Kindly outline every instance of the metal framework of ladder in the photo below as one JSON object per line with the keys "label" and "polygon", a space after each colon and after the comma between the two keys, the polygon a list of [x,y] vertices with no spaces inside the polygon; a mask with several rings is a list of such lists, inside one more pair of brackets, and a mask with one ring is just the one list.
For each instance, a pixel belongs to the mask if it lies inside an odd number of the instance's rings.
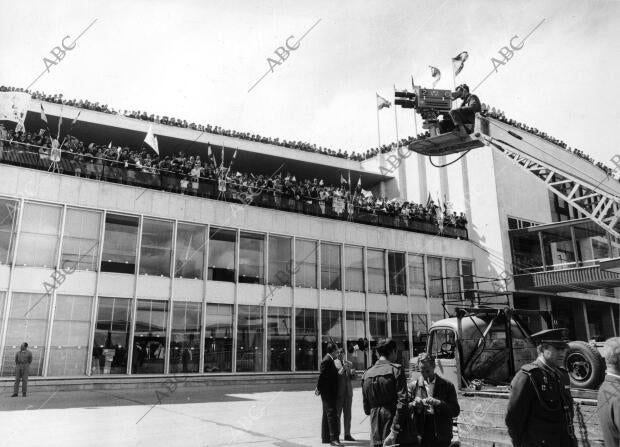
{"label": "metal framework of ladder", "polygon": [[[503,141],[484,134],[489,132],[484,131],[475,135],[487,145],[491,145],[509,158],[520,167],[534,175],[554,194],[565,201],[576,210],[599,225],[620,241],[620,230],[618,223],[620,216],[620,198],[601,190],[598,186],[558,169],[551,165],[528,155],[520,151],[515,147]],[[512,132],[506,132],[512,135]]]}

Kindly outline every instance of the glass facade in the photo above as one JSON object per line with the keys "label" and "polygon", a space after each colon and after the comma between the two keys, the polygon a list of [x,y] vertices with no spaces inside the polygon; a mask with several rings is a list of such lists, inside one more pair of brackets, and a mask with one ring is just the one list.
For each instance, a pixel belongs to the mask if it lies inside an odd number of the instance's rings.
{"label": "glass facade", "polygon": [[264,332],[263,323],[263,306],[239,305],[238,310],[237,337],[237,372],[263,372],[263,336]]}
{"label": "glass facade", "polygon": [[15,355],[23,342],[27,342],[33,357],[29,372],[30,376],[38,376],[42,375],[45,352],[45,340],[48,328],[48,315],[50,303],[50,294],[39,294],[17,293],[13,292],[10,305],[2,365],[2,376],[11,376],[15,375]]}
{"label": "glass facade", "polygon": [[81,209],[67,208],[65,219],[61,256],[61,267],[86,271],[96,271],[98,266],[99,244],[102,215],[103,214],[99,212]]}
{"label": "glass facade", "polygon": [[409,337],[409,326],[407,314],[397,313],[392,313],[390,316],[391,332],[391,338],[396,342],[398,351],[398,357],[397,362],[395,362],[407,367],[410,358]]}
{"label": "glass facade", "polygon": [[100,297],[98,303],[98,307],[92,355],[92,374],[127,374],[127,367],[131,319],[131,313],[132,300],[128,299]]}
{"label": "glass facade", "polygon": [[388,265],[390,294],[399,295],[406,295],[406,270],[407,266],[405,260],[405,253],[395,252],[388,252]]}
{"label": "glass facade", "polygon": [[236,238],[237,231],[218,228],[211,228],[209,236],[209,250],[208,257],[209,261],[208,272],[208,279],[218,281],[235,282],[235,260]]}
{"label": "glass facade", "polygon": [[291,309],[287,307],[269,307],[267,311],[267,371],[291,371]]}
{"label": "glass facade", "polygon": [[321,288],[329,290],[341,290],[341,265],[340,246],[335,244],[321,243]]}
{"label": "glass facade", "polygon": [[295,244],[295,262],[296,264],[294,269],[295,275],[295,283],[296,287],[313,288],[317,288],[317,242],[299,239],[296,239]]}
{"label": "glass facade", "polygon": [[239,283],[265,284],[265,238],[264,234],[254,233],[240,232],[239,267]]}
{"label": "glass facade", "polygon": [[459,261],[456,259],[445,259],[446,279],[446,300],[461,300],[461,281],[459,269]]}
{"label": "glass facade", "polygon": [[344,253],[345,275],[345,290],[349,291],[360,292],[364,292],[364,272],[363,247],[348,246],[344,246]]}
{"label": "glass facade", "polygon": [[160,374],[164,372],[164,368],[166,352],[166,335],[168,308],[168,301],[143,300],[139,299],[137,302],[133,345],[132,364],[132,373],[137,374]]}
{"label": "glass facade", "polygon": [[295,366],[296,371],[316,371],[318,367],[317,333],[318,333],[317,318],[317,309],[305,309],[296,309],[295,324]]}
{"label": "glass facade", "polygon": [[203,276],[205,243],[205,227],[197,225],[182,223],[178,223],[177,228],[175,258],[175,277],[202,280]]}
{"label": "glass facade", "polygon": [[411,295],[426,297],[425,281],[424,260],[423,255],[408,254],[409,281],[409,290]]}
{"label": "glass facade", "polygon": [[172,254],[173,222],[168,221],[144,218],[142,228],[142,235],[140,255],[140,274],[147,275],[169,277]]}
{"label": "glass facade", "polygon": [[269,284],[279,286],[291,286],[291,270],[292,260],[291,243],[292,239],[287,237],[273,236],[269,236]]}
{"label": "glass facade", "polygon": [[428,331],[427,314],[412,314],[412,337],[413,343],[411,351],[411,356],[416,356],[425,351],[427,340],[428,335]]}
{"label": "glass facade", "polygon": [[106,272],[111,272],[133,274],[135,273],[136,254],[138,237],[139,221],[139,217],[111,214],[106,215],[104,243],[101,264],[101,271]]}
{"label": "glass facade", "polygon": [[233,332],[233,306],[228,304],[212,304],[208,303],[206,306],[205,329],[205,343],[204,366],[204,372],[210,373],[215,372],[232,372]]}
{"label": "glass facade", "polygon": [[379,357],[375,350],[377,343],[380,339],[388,337],[387,320],[387,314],[383,313],[369,312],[369,324],[370,344],[370,348],[372,353],[371,364],[374,364]]}
{"label": "glass facade", "polygon": [[365,313],[356,311],[346,311],[346,345],[347,359],[353,363],[353,367],[358,370],[362,370],[366,369],[367,359],[368,340],[366,334]]}
{"label": "glass facade", "polygon": [[463,283],[464,299],[473,303],[475,296],[474,288],[473,265],[471,261],[462,260],[461,263]]}
{"label": "glass facade", "polygon": [[55,303],[47,375],[52,376],[77,376],[85,374],[88,357],[88,348],[90,332],[92,297],[83,296],[57,295]]}
{"label": "glass facade", "polygon": [[0,199],[0,264],[10,264],[12,261],[12,254],[15,241],[16,230],[19,205],[17,201],[14,200]]}
{"label": "glass facade", "polygon": [[62,214],[63,208],[59,206],[46,205],[26,202],[24,206],[21,229],[17,253],[16,264],[22,266],[33,266],[51,268],[56,267]]}
{"label": "glass facade", "polygon": [[367,254],[368,287],[369,292],[378,293],[386,293],[385,278],[385,265],[384,250],[367,249]]}
{"label": "glass facade", "polygon": [[322,351],[325,356],[327,343],[335,343],[340,347],[342,347],[343,334],[342,317],[342,311],[334,310],[321,310],[321,335]]}
{"label": "glass facade", "polygon": [[200,360],[200,345],[202,308],[201,303],[176,301],[172,304],[172,323],[170,340],[169,373],[195,373],[199,372]]}
{"label": "glass facade", "polygon": [[442,319],[444,314],[443,304],[444,296],[444,282],[442,272],[442,258],[427,256],[428,278],[429,300],[431,318],[432,322]]}

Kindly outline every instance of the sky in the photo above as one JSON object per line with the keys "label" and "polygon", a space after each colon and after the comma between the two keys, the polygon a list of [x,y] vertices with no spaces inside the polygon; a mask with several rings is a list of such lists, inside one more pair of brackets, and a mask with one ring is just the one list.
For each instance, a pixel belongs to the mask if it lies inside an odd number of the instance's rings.
{"label": "sky", "polygon": [[[140,110],[282,139],[306,141],[330,148],[361,151],[396,139],[395,108],[381,109],[377,123],[376,92],[393,102],[393,88],[410,88],[412,75],[417,85],[433,86],[429,65],[437,66],[443,74],[436,88],[453,89],[451,58],[466,50],[470,56],[456,81],[473,87],[492,73],[475,91],[483,102],[501,109],[508,116],[544,131],[610,165],[611,156],[620,153],[615,132],[620,120],[620,107],[615,105],[615,92],[620,76],[620,1],[548,0],[447,0],[235,1],[231,0],[65,1],[0,1],[4,19],[0,32],[0,84],[26,88],[40,73],[45,72],[30,89],[99,102],[117,109]],[[46,72],[44,58],[56,60],[49,52],[67,36],[75,38],[91,24],[69,52]],[[397,109],[399,138],[415,134],[412,111]],[[515,46],[534,29],[521,48],[505,59],[499,51],[513,40]],[[274,53],[280,47],[293,46],[307,32],[297,48],[283,58]]]}

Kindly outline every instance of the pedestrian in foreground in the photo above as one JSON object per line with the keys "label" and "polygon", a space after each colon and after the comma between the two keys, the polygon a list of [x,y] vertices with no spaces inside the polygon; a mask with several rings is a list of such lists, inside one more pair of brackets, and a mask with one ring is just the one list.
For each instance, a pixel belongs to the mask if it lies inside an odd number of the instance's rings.
{"label": "pedestrian in foreground", "polygon": [[392,339],[383,339],[378,342],[376,349],[379,358],[375,364],[365,372],[362,381],[363,406],[365,414],[370,416],[371,430],[371,436],[370,445],[375,447],[397,445],[401,447],[418,445],[419,441],[416,424],[412,414],[409,410],[406,378],[402,366],[393,362],[398,358],[396,344]]}
{"label": "pedestrian in foreground", "polygon": [[598,399],[597,412],[606,447],[616,447],[620,446],[620,337],[616,337],[606,340],[604,347],[604,353],[607,367],[605,379],[598,392]]}
{"label": "pedestrian in foreground", "polygon": [[334,446],[343,446],[339,441],[339,425],[337,417],[338,370],[335,365],[334,361],[338,352],[337,344],[329,342],[326,347],[327,353],[322,360],[320,367],[320,373],[315,393],[321,396],[323,412],[322,421],[322,443]]}
{"label": "pedestrian in foreground", "polygon": [[570,380],[567,372],[563,367],[568,346],[565,329],[549,329],[531,335],[537,341],[538,358],[533,362],[522,367],[512,380],[511,389],[505,420],[514,447],[527,447],[544,445],[550,447],[576,447],[577,443],[574,432],[573,421],[573,401],[570,391]]}
{"label": "pedestrian in foreground", "polygon": [[450,446],[453,433],[453,419],[459,415],[460,409],[454,384],[444,379],[435,373],[435,359],[427,353],[422,353],[418,359],[421,374],[419,378],[409,385],[410,396],[414,399],[411,405],[415,410],[418,430],[422,437],[422,447],[446,447]]}
{"label": "pedestrian in foreground", "polygon": [[15,356],[15,375],[14,392],[12,397],[17,397],[19,392],[20,379],[22,383],[22,391],[24,398],[27,394],[27,387],[29,372],[29,368],[32,361],[32,353],[27,349],[29,344],[25,342],[21,344],[20,349]]}
{"label": "pedestrian in foreground", "polygon": [[341,417],[343,418],[344,436],[344,441],[356,441],[351,435],[351,413],[353,393],[352,386],[352,380],[356,372],[353,366],[352,362],[344,359],[344,353],[341,348],[338,356],[335,360],[335,365],[338,371],[337,413],[338,427],[338,433],[340,433],[340,423]]}

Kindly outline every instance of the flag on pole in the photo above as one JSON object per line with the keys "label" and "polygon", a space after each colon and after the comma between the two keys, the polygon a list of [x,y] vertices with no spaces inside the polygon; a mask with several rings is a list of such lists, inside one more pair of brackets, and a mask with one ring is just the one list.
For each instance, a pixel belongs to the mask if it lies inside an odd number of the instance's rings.
{"label": "flag on pole", "polygon": [[234,149],[236,150],[234,151],[232,159],[235,160],[237,156],[238,149]]}
{"label": "flag on pole", "polygon": [[145,143],[150,147],[159,155],[158,142],[156,137],[153,132],[152,128],[152,124],[150,124],[147,133],[145,137],[144,142]]}
{"label": "flag on pole", "polygon": [[81,113],[81,111],[79,111],[76,117],[72,120],[71,124],[71,128],[75,125]]}
{"label": "flag on pole", "polygon": [[41,110],[41,119],[45,124],[47,128],[48,125],[48,121],[42,104],[40,104]]}
{"label": "flag on pole", "polygon": [[58,124],[57,136],[56,139],[59,140],[60,136],[61,127],[62,123],[62,113],[63,107],[61,104],[61,109]]}
{"label": "flag on pole", "polygon": [[341,172],[340,174],[340,180],[341,184],[347,183],[346,182],[346,180],[342,174]]}
{"label": "flag on pole", "polygon": [[391,106],[391,102],[381,96],[377,93],[376,92],[377,106],[377,110],[380,110],[385,107],[386,108],[392,107]]}
{"label": "flag on pole", "polygon": [[461,72],[464,66],[464,64],[468,58],[468,52],[464,51],[453,58],[452,59],[453,68],[455,77]]}
{"label": "flag on pole", "polygon": [[357,183],[357,187],[361,188],[362,186],[362,182],[361,177],[360,175]]}
{"label": "flag on pole", "polygon": [[361,191],[363,196],[366,198],[372,198],[373,196],[372,192],[367,190],[362,189]]}
{"label": "flag on pole", "polygon": [[433,87],[434,88],[441,78],[441,74],[440,70],[436,67],[428,65],[431,70],[431,76],[434,78]]}
{"label": "flag on pole", "polygon": [[112,147],[112,142],[111,140],[108,146],[109,149],[113,148]]}

